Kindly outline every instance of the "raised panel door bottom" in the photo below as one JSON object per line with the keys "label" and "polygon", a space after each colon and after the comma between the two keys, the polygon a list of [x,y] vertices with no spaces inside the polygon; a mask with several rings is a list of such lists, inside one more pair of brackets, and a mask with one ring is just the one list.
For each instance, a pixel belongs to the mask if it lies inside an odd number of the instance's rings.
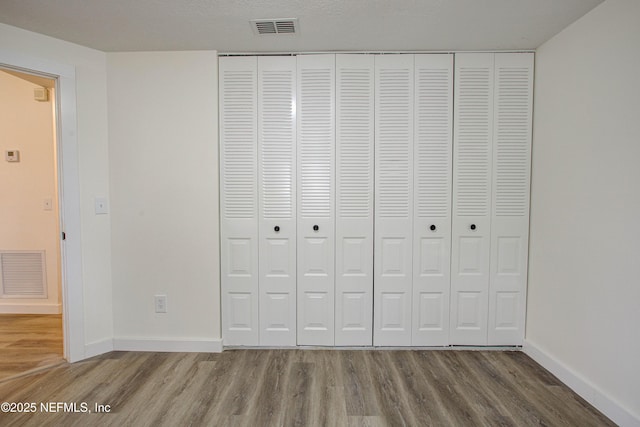
{"label": "raised panel door bottom", "polygon": [[344,292],[342,295],[342,322],[341,329],[347,331],[361,331],[366,329],[365,322],[365,315],[366,311],[365,307],[366,299],[366,294],[363,292]]}
{"label": "raised panel door bottom", "polygon": [[436,293],[424,292],[419,295],[419,323],[418,328],[422,331],[441,331],[443,327],[444,318],[443,296],[441,292]]}
{"label": "raised panel door bottom", "polygon": [[267,293],[264,295],[265,299],[264,310],[260,315],[265,317],[265,329],[268,331],[290,331],[294,327],[290,323],[289,317],[291,300],[290,294],[286,293]]}
{"label": "raised panel door bottom", "polygon": [[229,293],[227,299],[228,329],[234,331],[251,331],[253,319],[252,318],[252,293]]}

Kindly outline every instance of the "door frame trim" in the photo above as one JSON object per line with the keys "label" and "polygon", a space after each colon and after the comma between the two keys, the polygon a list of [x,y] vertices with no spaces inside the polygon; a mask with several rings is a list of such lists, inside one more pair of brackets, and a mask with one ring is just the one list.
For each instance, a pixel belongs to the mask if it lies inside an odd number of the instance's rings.
{"label": "door frame trim", "polygon": [[56,137],[59,203],[60,230],[66,234],[66,240],[60,240],[61,258],[63,339],[64,357],[71,363],[85,358],[84,333],[84,309],[82,265],[79,166],[78,159],[76,89],[75,66],[57,63],[13,52],[0,49],[0,65],[7,68],[56,79]]}

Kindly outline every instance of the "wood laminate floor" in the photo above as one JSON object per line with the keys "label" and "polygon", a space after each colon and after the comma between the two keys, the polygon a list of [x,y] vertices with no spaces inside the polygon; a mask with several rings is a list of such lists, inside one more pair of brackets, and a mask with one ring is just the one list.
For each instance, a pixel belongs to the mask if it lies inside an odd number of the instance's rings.
{"label": "wood laminate floor", "polygon": [[[41,372],[0,383],[0,402],[36,403],[37,413],[0,413],[0,426],[30,426],[53,425],[76,426],[99,425],[130,426],[496,426],[603,426],[615,425],[522,352],[476,351],[306,350],[228,350],[219,354],[114,352],[73,364],[66,364]],[[95,404],[110,405],[111,413],[46,413],[39,405],[43,402],[66,402],[95,411]]]}
{"label": "wood laminate floor", "polygon": [[63,356],[63,344],[61,315],[42,315],[0,314],[0,381],[34,369],[58,364],[64,361]]}

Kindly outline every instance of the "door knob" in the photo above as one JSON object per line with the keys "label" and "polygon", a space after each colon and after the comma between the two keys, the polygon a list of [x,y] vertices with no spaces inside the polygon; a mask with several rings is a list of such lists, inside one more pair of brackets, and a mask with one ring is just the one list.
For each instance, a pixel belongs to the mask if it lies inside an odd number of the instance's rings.
{"label": "door knob", "polygon": [[314,225],[313,228],[314,231],[318,231],[319,230],[319,226],[318,225]]}
{"label": "door knob", "polygon": [[476,226],[475,224],[471,224],[470,227],[471,230],[476,230]]}
{"label": "door knob", "polygon": [[431,227],[429,227],[431,231],[435,231],[436,230],[436,226],[433,224],[431,225],[429,226]]}
{"label": "door knob", "polygon": [[280,227],[276,225],[274,228],[275,233],[276,232],[279,232],[280,231]]}

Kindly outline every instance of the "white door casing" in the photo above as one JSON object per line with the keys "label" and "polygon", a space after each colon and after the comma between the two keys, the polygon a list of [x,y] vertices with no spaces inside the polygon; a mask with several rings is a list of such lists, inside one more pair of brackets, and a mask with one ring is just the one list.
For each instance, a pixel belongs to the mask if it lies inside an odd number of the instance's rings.
{"label": "white door casing", "polygon": [[259,280],[260,346],[296,346],[296,145],[296,122],[295,113],[296,91],[296,57],[258,57],[258,176],[259,198]]}
{"label": "white door casing", "polygon": [[335,54],[322,55],[302,55],[297,57],[297,237],[297,345],[311,345],[334,346],[335,271],[334,267],[335,225]]}
{"label": "white door casing", "polygon": [[373,306],[373,249],[374,157],[374,57],[370,55],[337,54],[336,59],[336,237],[335,255],[336,261],[335,346],[372,346]]}

